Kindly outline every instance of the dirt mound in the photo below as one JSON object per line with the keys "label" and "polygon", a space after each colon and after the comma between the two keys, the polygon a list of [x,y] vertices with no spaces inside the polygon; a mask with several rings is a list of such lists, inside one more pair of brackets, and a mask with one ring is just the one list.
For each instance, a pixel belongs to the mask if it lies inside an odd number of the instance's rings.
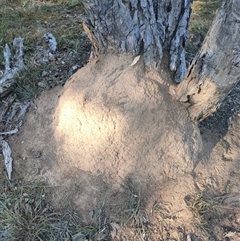
{"label": "dirt mound", "polygon": [[54,114],[55,138],[60,156],[64,163],[69,163],[77,168],[98,175],[104,173],[106,177],[117,181],[122,180],[131,173],[137,172],[139,177],[146,179],[146,173],[151,173],[151,178],[159,180],[166,177],[172,178],[191,171],[198,152],[201,147],[201,140],[197,130],[188,119],[186,111],[177,103],[171,100],[166,83],[151,72],[145,77],[141,65],[135,67],[130,67],[131,59],[108,57],[100,62],[85,67],[75,75],[71,79],[65,87]]}
{"label": "dirt mound", "polygon": [[[236,164],[223,161],[230,158],[226,152],[220,166],[217,163],[224,150],[218,144],[212,149],[202,151],[202,143],[198,128],[189,119],[186,110],[168,94],[169,83],[154,72],[144,73],[141,59],[136,65],[131,66],[133,59],[126,56],[105,56],[105,58],[87,65],[74,74],[63,88],[58,87],[48,92],[44,92],[32,107],[26,118],[25,123],[18,135],[10,138],[9,142],[12,147],[15,166],[15,172],[24,173],[26,179],[40,178],[45,180],[51,185],[56,187],[54,197],[55,206],[67,201],[74,203],[80,212],[83,222],[90,222],[89,212],[96,210],[103,205],[106,213],[110,220],[118,220],[118,215],[128,209],[129,199],[129,190],[133,198],[141,197],[141,207],[148,222],[158,224],[163,215],[170,222],[171,230],[167,230],[167,226],[155,225],[153,230],[156,235],[165,234],[165,238],[169,236],[176,239],[180,236],[178,227],[184,227],[189,232],[195,232],[194,218],[188,207],[186,197],[195,193],[197,188],[202,192],[208,187],[223,193],[224,186],[229,180],[229,175],[221,176],[227,168],[234,168]],[[230,137],[223,142],[233,147],[236,140]],[[153,209],[160,205],[158,215]],[[164,72],[162,76],[168,77]],[[124,229],[123,236],[127,233]],[[238,177],[236,173],[234,181]]]}

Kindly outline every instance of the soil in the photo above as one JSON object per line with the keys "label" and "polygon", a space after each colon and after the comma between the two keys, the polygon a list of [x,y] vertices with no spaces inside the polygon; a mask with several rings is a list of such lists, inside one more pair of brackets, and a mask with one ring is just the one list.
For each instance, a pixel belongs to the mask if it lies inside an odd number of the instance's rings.
{"label": "soil", "polygon": [[223,104],[220,110],[198,126],[189,120],[187,110],[170,96],[169,89],[171,83],[169,74],[163,70],[160,75],[153,71],[144,74],[141,58],[136,65],[131,66],[133,59],[128,56],[113,56],[109,55],[90,63],[73,74],[66,84],[43,92],[30,106],[23,125],[18,133],[10,136],[6,139],[11,147],[14,161],[13,182],[21,179],[28,181],[39,179],[44,181],[53,188],[52,201],[55,208],[60,208],[67,202],[71,202],[79,213],[84,224],[92,223],[93,214],[104,208],[104,220],[105,233],[99,233],[95,240],[228,240],[240,240],[239,167],[240,117],[236,103],[239,103],[237,86]]}

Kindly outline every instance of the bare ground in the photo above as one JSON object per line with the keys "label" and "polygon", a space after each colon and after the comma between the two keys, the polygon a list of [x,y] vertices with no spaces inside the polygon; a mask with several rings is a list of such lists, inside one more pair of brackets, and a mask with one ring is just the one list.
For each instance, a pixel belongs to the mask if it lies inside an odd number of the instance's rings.
{"label": "bare ground", "polygon": [[[144,74],[141,59],[135,66],[131,67],[132,58],[125,56],[106,56],[98,62],[93,62],[82,68],[70,78],[64,87],[56,87],[49,91],[45,91],[31,106],[21,129],[16,135],[10,136],[8,140],[13,152],[14,164],[13,178],[16,180],[23,179],[27,181],[35,179],[43,180],[53,187],[52,200],[55,207],[59,208],[66,202],[72,203],[78,211],[84,224],[90,223],[99,209],[104,210],[105,219],[101,222],[105,231],[94,237],[98,240],[240,240],[239,177],[239,129],[240,117],[236,112],[232,119],[230,127],[222,125],[222,131],[208,120],[199,127],[190,121],[186,110],[168,94],[170,76],[163,70],[161,77],[154,72]],[[217,121],[224,118],[225,112]]]}

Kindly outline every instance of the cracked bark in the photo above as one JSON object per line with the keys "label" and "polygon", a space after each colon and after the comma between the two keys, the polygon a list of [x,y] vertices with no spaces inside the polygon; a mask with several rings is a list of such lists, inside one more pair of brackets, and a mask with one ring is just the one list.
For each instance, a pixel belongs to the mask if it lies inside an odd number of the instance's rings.
{"label": "cracked bark", "polygon": [[95,56],[109,52],[116,54],[121,53],[127,53],[136,56],[141,54],[143,56],[145,67],[149,69],[159,68],[161,61],[165,54],[169,54],[170,59],[169,68],[175,75],[175,81],[178,83],[183,79],[186,73],[186,68],[184,46],[185,41],[187,37],[187,28],[192,0],[103,0],[83,0],[87,16],[84,20],[84,27],[93,45]]}
{"label": "cracked bark", "polygon": [[195,121],[201,121],[215,111],[218,106],[231,90],[240,80],[240,0],[229,0],[224,3],[216,16],[212,26],[209,31],[200,51],[192,63],[184,80],[179,85],[176,91],[177,97],[181,102],[185,103],[188,109],[191,119]]}

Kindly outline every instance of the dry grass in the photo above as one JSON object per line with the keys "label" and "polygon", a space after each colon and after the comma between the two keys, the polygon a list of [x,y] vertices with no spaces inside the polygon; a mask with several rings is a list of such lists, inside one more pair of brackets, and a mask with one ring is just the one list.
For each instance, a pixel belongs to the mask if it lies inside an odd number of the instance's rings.
{"label": "dry grass", "polygon": [[138,240],[146,240],[148,236],[149,231],[150,231],[148,226],[150,223],[144,210],[143,204],[141,198],[141,194],[139,190],[138,192],[133,183],[129,178],[125,183],[124,187],[127,193],[128,199],[126,204],[127,204],[126,210],[123,211],[124,215],[125,215],[124,219],[126,220],[124,224],[122,225],[124,225],[131,229],[134,234],[140,239]]}

